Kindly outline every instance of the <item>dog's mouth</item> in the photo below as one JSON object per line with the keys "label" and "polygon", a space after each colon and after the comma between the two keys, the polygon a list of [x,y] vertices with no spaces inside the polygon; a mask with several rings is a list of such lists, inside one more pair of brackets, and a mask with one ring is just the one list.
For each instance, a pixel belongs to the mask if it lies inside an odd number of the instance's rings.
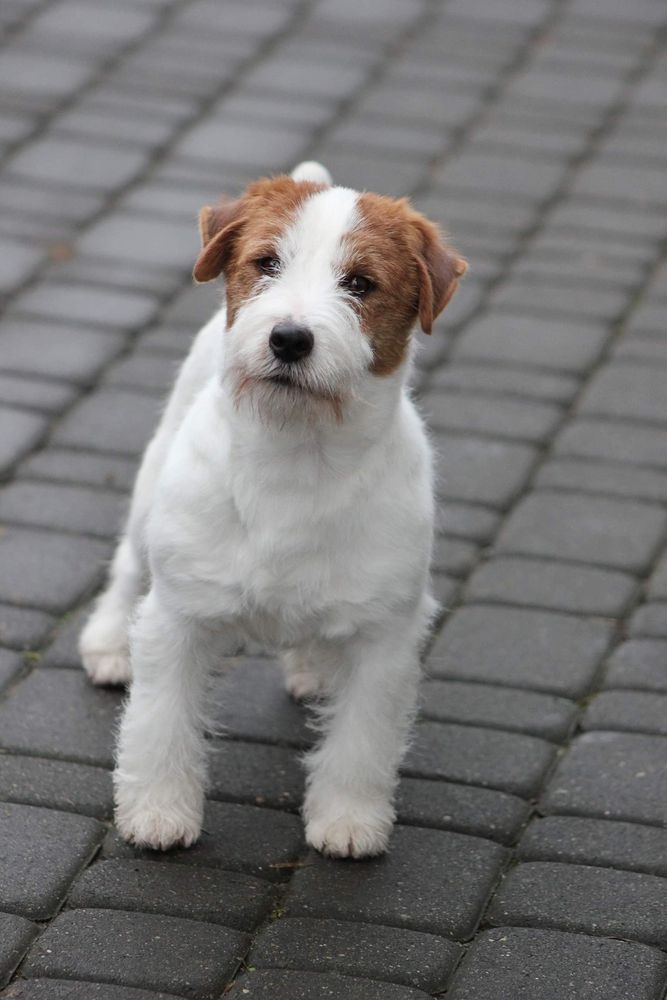
{"label": "dog's mouth", "polygon": [[261,378],[261,380],[273,385],[304,391],[307,391],[303,385],[293,378],[286,374],[282,373],[275,373]]}

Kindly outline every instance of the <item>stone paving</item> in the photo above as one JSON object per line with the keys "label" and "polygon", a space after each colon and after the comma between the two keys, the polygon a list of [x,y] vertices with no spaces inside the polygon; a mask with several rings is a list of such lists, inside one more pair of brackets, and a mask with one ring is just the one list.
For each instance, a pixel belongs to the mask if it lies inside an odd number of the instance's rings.
{"label": "stone paving", "polygon": [[[27,1000],[203,1000],[224,996],[277,1000],[661,1000],[667,980],[667,185],[665,6],[663,0],[119,0],[2,0],[0,70],[0,287],[4,309],[0,343],[0,997]],[[306,851],[298,811],[303,782],[297,753],[311,738],[301,710],[287,702],[274,663],[262,658],[224,664],[214,682],[227,737],[216,742],[205,834],[197,847],[161,857],[128,849],[112,831],[110,771],[120,692],[92,689],[77,663],[75,637],[109,556],[137,461],[179,360],[220,290],[191,287],[198,207],[256,175],[286,168],[305,156],[322,158],[339,182],[412,197],[450,230],[471,262],[471,272],[430,340],[420,336],[417,382],[441,460],[442,523],[435,560],[437,591],[447,608],[425,660],[424,709],[398,795],[399,820],[387,858],[364,863],[329,862]]]}

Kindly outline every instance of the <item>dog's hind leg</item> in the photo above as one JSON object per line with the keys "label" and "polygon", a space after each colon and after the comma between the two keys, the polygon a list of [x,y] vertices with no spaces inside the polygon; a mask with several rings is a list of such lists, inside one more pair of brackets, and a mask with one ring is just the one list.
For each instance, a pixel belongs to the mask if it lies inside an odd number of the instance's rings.
{"label": "dog's hind leg", "polygon": [[282,660],[285,682],[285,687],[289,695],[297,702],[316,700],[326,695],[331,685],[331,671],[327,671],[327,664],[322,661],[321,655],[315,644],[310,644],[306,646],[289,650],[282,655]]}
{"label": "dog's hind leg", "polygon": [[79,648],[84,668],[94,684],[101,685],[120,685],[129,683],[131,676],[129,661],[128,631],[130,618],[142,590],[144,575],[141,558],[136,552],[129,535],[125,535],[118,546],[111,567],[109,585],[98,600],[94,611],[83,630],[79,640]]}

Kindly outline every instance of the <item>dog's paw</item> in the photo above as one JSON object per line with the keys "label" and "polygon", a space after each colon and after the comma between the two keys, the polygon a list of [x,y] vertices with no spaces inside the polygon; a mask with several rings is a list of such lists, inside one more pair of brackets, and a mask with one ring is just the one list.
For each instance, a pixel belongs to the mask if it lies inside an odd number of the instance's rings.
{"label": "dog's paw", "polygon": [[306,802],[305,812],[306,820],[305,833],[308,844],[323,854],[335,858],[365,858],[383,854],[387,848],[395,816],[393,808],[387,804],[364,803],[341,796],[333,796],[329,802],[316,807]]}
{"label": "dog's paw", "polygon": [[324,696],[325,692],[325,685],[322,678],[312,671],[306,670],[295,670],[286,672],[285,679],[285,688],[292,699],[298,703],[306,701],[310,701],[318,699]]}
{"label": "dog's paw", "polygon": [[92,615],[86,624],[79,639],[79,651],[85,671],[92,682],[97,685],[122,685],[129,684],[131,677],[127,632],[124,621],[116,615],[108,615],[98,608]]}
{"label": "dog's paw", "polygon": [[163,788],[159,797],[152,793],[139,794],[131,784],[126,790],[124,782],[116,780],[116,799],[115,822],[118,831],[123,839],[137,847],[163,851],[176,847],[189,847],[200,838],[203,816],[203,796],[190,789],[188,794],[168,799]]}
{"label": "dog's paw", "polygon": [[111,686],[128,685],[131,680],[131,671],[128,653],[126,649],[103,651],[85,650],[81,647],[81,656],[84,669],[92,683],[98,686]]}

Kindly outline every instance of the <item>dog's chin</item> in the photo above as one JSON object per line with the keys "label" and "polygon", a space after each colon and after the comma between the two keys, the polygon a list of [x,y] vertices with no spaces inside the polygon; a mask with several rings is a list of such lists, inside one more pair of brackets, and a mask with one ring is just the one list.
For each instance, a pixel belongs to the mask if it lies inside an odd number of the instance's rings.
{"label": "dog's chin", "polygon": [[281,424],[297,422],[313,423],[319,420],[341,422],[343,418],[343,397],[310,384],[303,376],[297,378],[282,372],[257,375],[245,372],[237,374],[234,387],[234,401],[237,408],[248,407],[264,420]]}

